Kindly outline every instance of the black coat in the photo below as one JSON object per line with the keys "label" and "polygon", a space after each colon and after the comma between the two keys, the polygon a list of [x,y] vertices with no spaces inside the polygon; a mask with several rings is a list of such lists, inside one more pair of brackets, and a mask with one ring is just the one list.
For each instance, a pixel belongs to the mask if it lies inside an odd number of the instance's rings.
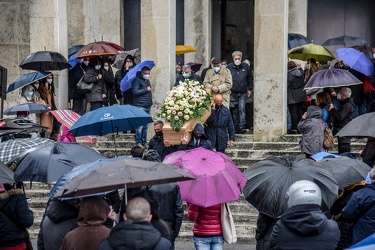
{"label": "black coat", "polygon": [[303,90],[305,85],[303,73],[297,68],[292,68],[294,69],[289,70],[287,76],[287,104],[293,104],[300,103],[306,100],[306,94],[304,90]]}
{"label": "black coat", "polygon": [[[20,228],[25,229],[31,227],[34,221],[33,212],[29,209],[28,204],[26,198],[21,189],[13,189],[6,192],[0,193],[0,210],[14,223]],[[9,223],[0,215],[0,246],[4,247],[7,246],[16,246],[25,243],[24,237],[21,231],[13,225]]]}
{"label": "black coat", "polygon": [[198,81],[198,82],[202,83],[201,77],[198,75],[192,72],[192,74],[187,78],[186,78],[180,74],[177,76],[176,81],[174,86],[180,85],[179,84],[180,81],[183,82],[187,79],[188,80],[194,81]]}
{"label": "black coat", "polygon": [[75,67],[70,70],[69,69],[68,82],[69,82],[68,89],[68,96],[69,100],[73,99],[74,98],[85,98],[85,94],[81,94],[77,93],[77,88],[76,86],[77,84],[84,74],[84,72],[87,67],[83,64],[77,64]]}
{"label": "black coat", "polygon": [[84,81],[87,83],[93,83],[92,91],[86,94],[86,98],[88,102],[101,102],[103,101],[102,94],[106,94],[107,90],[105,84],[103,84],[103,78],[101,79],[97,79],[98,76],[101,72],[95,69],[96,68],[89,67],[86,72],[84,77]]}
{"label": "black coat", "polygon": [[[203,125],[202,125],[198,123],[195,127],[192,133],[192,137],[188,144],[181,144],[178,148],[178,150],[188,150],[196,148],[200,147],[202,147],[209,150],[213,150],[213,148],[210,140],[208,140],[208,138],[205,133]],[[202,134],[202,135],[199,141],[199,146],[197,147],[196,146],[194,142],[194,135],[196,134],[198,133]]]}
{"label": "black coat", "polygon": [[168,183],[166,184],[154,185],[149,188],[151,190],[155,193],[158,198],[159,212],[159,218],[163,219],[167,223],[171,229],[173,233],[173,237],[176,238],[179,234],[180,228],[182,224],[182,220],[184,213],[182,205],[182,201],[179,186],[175,183]]}
{"label": "black coat", "polygon": [[232,94],[233,93],[246,93],[248,89],[249,90],[253,90],[253,76],[252,72],[250,68],[247,64],[243,62],[238,66],[236,66],[233,62],[229,64],[228,63],[227,69],[231,72],[232,76],[233,85],[231,89]]}
{"label": "black coat", "polygon": [[212,109],[210,117],[206,120],[207,126],[205,130],[207,136],[211,142],[212,146],[221,149],[226,149],[228,144],[228,133],[229,135],[229,140],[235,141],[235,130],[231,114],[228,108],[222,105],[219,111]]}
{"label": "black coat", "polygon": [[292,250],[296,249],[313,250],[319,249],[320,250],[335,250],[339,240],[340,234],[337,223],[335,221],[327,219],[326,215],[321,211],[319,205],[298,205],[290,208],[284,213],[274,226],[271,238],[269,244],[270,249],[277,250]]}
{"label": "black coat", "polygon": [[[340,102],[340,107],[338,111],[334,108],[330,111],[331,114],[334,119],[333,126],[333,131],[332,131],[334,135],[337,133],[347,124],[354,118],[354,103],[352,98],[346,98],[346,99]],[[345,143],[350,143],[351,139],[346,137],[340,137],[338,142]]]}
{"label": "black coat", "polygon": [[167,155],[176,151],[177,151],[177,146],[172,146],[166,147],[164,144],[164,140],[163,135],[156,135],[156,134],[150,139],[148,148],[149,150],[151,149],[156,150],[160,157],[160,160],[163,161],[166,155]]}
{"label": "black coat", "polygon": [[119,98],[123,97],[124,99],[124,104],[129,104],[133,105],[134,94],[131,88],[127,90],[124,92],[121,91],[120,86],[121,81],[125,76],[128,72],[130,70],[126,70],[125,69],[121,70],[118,70],[115,75],[115,87],[116,97]]}
{"label": "black coat", "polygon": [[117,100],[115,96],[115,85],[113,72],[111,67],[110,66],[108,71],[107,71],[104,69],[102,69],[103,81],[103,83],[106,89],[106,96],[107,96],[103,101],[104,103],[102,104],[106,105],[110,105],[117,104]]}
{"label": "black coat", "polygon": [[256,250],[268,250],[269,248],[269,242],[273,229],[274,226],[277,220],[267,215],[260,212],[257,221],[257,225],[255,233],[256,245]]}
{"label": "black coat", "polygon": [[38,236],[38,250],[55,250],[53,249],[59,250],[63,239],[68,232],[77,227],[78,208],[76,208],[63,201],[56,199],[52,199],[49,203],[44,217],[41,223],[40,230]]}
{"label": "black coat", "polygon": [[361,155],[362,156],[362,160],[371,167],[373,167],[375,164],[375,138],[369,138],[363,151]]}
{"label": "black coat", "polygon": [[150,81],[143,78],[141,72],[137,72],[135,79],[132,82],[132,89],[134,96],[133,104],[134,106],[138,106],[146,108],[150,108],[153,104],[152,99],[152,92],[147,90],[148,85],[149,86],[151,87]]}
{"label": "black coat", "polygon": [[150,222],[143,221],[141,222],[136,222],[132,223],[126,222],[122,222],[112,229],[108,238],[100,243],[98,250],[136,250],[140,249],[145,250],[167,250],[172,249],[171,243],[166,239],[162,238],[158,230],[154,228]]}

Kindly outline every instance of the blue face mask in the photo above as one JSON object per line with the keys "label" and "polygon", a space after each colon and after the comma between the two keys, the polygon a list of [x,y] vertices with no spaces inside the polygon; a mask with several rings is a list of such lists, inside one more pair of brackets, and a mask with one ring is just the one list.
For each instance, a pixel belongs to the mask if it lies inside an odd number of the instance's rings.
{"label": "blue face mask", "polygon": [[185,73],[182,75],[186,78],[189,78],[190,77],[190,73]]}
{"label": "blue face mask", "polygon": [[29,93],[28,91],[28,96],[31,97],[35,94],[33,93],[35,92],[31,91]]}

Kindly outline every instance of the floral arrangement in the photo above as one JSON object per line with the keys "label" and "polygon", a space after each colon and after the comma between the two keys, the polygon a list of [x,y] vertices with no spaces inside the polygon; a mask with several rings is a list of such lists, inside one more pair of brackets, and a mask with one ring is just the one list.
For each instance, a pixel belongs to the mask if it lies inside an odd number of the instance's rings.
{"label": "floral arrangement", "polygon": [[161,113],[157,115],[163,118],[170,123],[171,126],[174,131],[180,131],[183,126],[185,121],[192,119],[200,119],[204,115],[206,111],[210,110],[211,105],[212,101],[212,95],[206,91],[201,83],[197,81],[185,80],[184,82],[180,82],[178,86],[172,88],[172,90],[168,92],[164,103],[161,109]]}

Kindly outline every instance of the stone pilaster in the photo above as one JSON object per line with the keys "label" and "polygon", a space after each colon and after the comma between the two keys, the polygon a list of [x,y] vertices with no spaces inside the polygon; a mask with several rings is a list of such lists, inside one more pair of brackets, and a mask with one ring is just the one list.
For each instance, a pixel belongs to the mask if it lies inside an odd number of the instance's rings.
{"label": "stone pilaster", "polygon": [[176,17],[176,0],[141,0],[141,41],[142,61],[147,60],[153,60],[156,66],[152,70],[150,80],[152,85],[153,101],[154,104],[151,111],[151,115],[156,118],[155,113],[159,112],[167,93],[173,85],[175,80],[175,61],[176,56],[175,52],[176,38]]}
{"label": "stone pilaster", "polygon": [[185,38],[184,36],[185,45],[189,45],[193,46],[197,48],[197,52],[185,54],[185,63],[190,62],[198,62],[203,64],[202,69],[208,65],[211,57],[211,5],[211,1],[192,0],[184,0],[184,14],[185,18],[184,22]]}
{"label": "stone pilaster", "polygon": [[288,27],[289,33],[296,33],[301,34],[305,36],[307,35],[307,24],[308,4],[308,0],[289,0],[289,18],[288,16],[289,22]]}
{"label": "stone pilaster", "polygon": [[254,78],[254,141],[269,141],[276,137],[283,135],[286,131],[287,117],[286,112],[287,108],[286,97],[287,55],[288,12],[288,0],[269,0],[271,1],[255,0],[254,35]]}

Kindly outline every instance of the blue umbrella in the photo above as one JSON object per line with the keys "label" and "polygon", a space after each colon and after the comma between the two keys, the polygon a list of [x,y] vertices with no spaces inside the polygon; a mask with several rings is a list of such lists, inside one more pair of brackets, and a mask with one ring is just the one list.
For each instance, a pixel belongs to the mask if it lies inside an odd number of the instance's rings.
{"label": "blue umbrella", "polygon": [[125,92],[127,90],[131,88],[132,88],[132,82],[136,76],[136,75],[139,70],[140,72],[143,67],[147,67],[151,69],[150,70],[155,66],[154,61],[147,60],[138,64],[128,72],[122,80],[120,84],[121,91]]}
{"label": "blue umbrella", "polygon": [[75,66],[81,62],[81,59],[75,58],[75,56],[76,56],[78,52],[77,52],[73,54],[69,57],[68,61],[71,66],[69,69],[70,70],[74,68]]}
{"label": "blue umbrella", "polygon": [[359,242],[352,246],[346,249],[368,250],[375,249],[375,233],[373,234]]}
{"label": "blue umbrella", "polygon": [[28,85],[36,81],[47,77],[52,72],[36,71],[34,72],[28,73],[23,75],[10,84],[8,88],[6,93],[9,93],[23,87]]}
{"label": "blue umbrella", "polygon": [[340,48],[336,50],[339,58],[345,62],[348,66],[357,71],[367,76],[374,75],[375,75],[375,68],[370,59],[364,54],[363,53],[352,48]]}
{"label": "blue umbrella", "polygon": [[[72,126],[69,131],[76,136],[92,135],[96,135],[100,136],[113,133],[130,130],[134,130],[139,127],[153,122],[151,116],[142,110],[134,106],[130,105],[121,105],[117,106],[113,106],[103,107],[89,112],[80,117]],[[116,143],[114,135],[114,140],[116,152],[117,153]]]}
{"label": "blue umbrella", "polygon": [[324,158],[336,158],[343,157],[339,155],[326,152],[320,152],[318,153],[317,153],[311,156],[314,160],[318,162],[322,160]]}

